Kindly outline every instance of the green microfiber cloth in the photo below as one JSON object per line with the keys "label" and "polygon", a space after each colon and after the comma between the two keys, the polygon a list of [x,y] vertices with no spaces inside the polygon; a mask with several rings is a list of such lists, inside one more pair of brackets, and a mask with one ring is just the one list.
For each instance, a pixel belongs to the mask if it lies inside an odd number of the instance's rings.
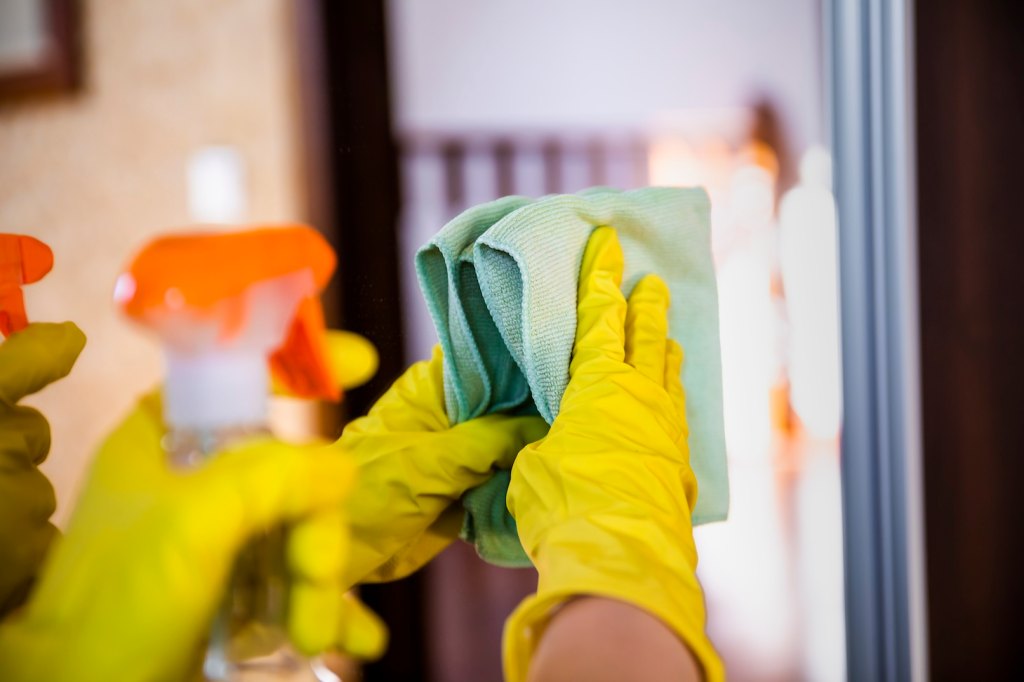
{"label": "green microfiber cloth", "polygon": [[[417,254],[416,265],[419,281],[443,348],[446,409],[453,424],[492,412],[539,413],[549,424],[555,417],[568,380],[568,369],[576,328],[577,287],[582,256],[591,231],[601,225],[615,228],[625,255],[624,293],[628,294],[643,275],[654,272],[663,278],[671,289],[670,334],[686,351],[682,380],[686,389],[691,461],[700,488],[692,522],[696,524],[725,519],[728,506],[716,285],[710,246],[709,202],[702,189],[648,188],[624,192],[607,188],[594,188],[574,195],[553,195],[537,199],[508,197],[472,208],[453,219]],[[504,503],[509,478],[504,473],[463,496],[467,514],[462,534],[486,561],[505,566],[529,566]]]}

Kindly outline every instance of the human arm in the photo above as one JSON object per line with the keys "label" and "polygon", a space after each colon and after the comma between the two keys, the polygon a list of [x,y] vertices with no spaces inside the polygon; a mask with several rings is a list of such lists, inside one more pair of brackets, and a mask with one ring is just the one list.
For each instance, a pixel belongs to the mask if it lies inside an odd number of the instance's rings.
{"label": "human arm", "polygon": [[625,602],[594,596],[583,596],[568,602],[552,616],[531,662],[529,679],[533,682],[553,682],[572,679],[583,679],[595,682],[620,682],[624,680],[643,680],[649,682],[695,682],[701,679],[700,668],[692,653],[666,624],[642,609]]}

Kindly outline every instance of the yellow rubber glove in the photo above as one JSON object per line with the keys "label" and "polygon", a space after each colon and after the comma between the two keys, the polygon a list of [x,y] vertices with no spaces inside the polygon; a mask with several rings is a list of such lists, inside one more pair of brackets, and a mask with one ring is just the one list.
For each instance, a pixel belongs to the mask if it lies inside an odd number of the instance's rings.
{"label": "yellow rubber glove", "polygon": [[194,472],[171,471],[160,443],[164,433],[159,398],[147,397],[101,446],[64,538],[52,550],[26,609],[0,627],[0,670],[11,680],[181,680],[200,664],[202,645],[237,552],[255,533],[288,523],[287,562],[292,577],[288,629],[296,648],[311,655],[336,644],[352,655],[371,658],[382,651],[386,635],[378,619],[343,596],[342,571],[348,549],[343,503],[355,472],[354,462],[334,447],[292,447],[267,439],[222,453]]}
{"label": "yellow rubber glove", "polygon": [[689,465],[685,400],[680,378],[683,355],[680,346],[667,338],[668,287],[652,275],[640,280],[627,303],[620,290],[624,258],[613,229],[601,228],[594,231],[585,253],[580,280],[577,335],[570,367],[570,380],[548,437],[523,449],[516,460],[507,499],[524,547],[540,573],[537,593],[523,602],[506,623],[504,642],[505,675],[510,682],[526,679],[529,663],[554,609],[576,595],[597,595],[630,603],[657,617],[685,642],[711,682],[723,679],[723,666],[705,633],[705,606],[695,571],[697,562],[690,517],[697,494],[696,479]]}
{"label": "yellow rubber glove", "polygon": [[486,481],[496,468],[509,468],[518,451],[526,444],[544,436],[548,425],[538,417],[512,417],[492,414],[450,427],[444,405],[441,349],[436,347],[430,360],[414,364],[371,409],[368,415],[347,425],[337,445],[356,459],[359,470],[359,482],[353,491],[348,504],[352,533],[352,554],[346,570],[346,584],[397,579],[415,571],[458,537],[464,512],[459,500],[466,491]]}
{"label": "yellow rubber glove", "polygon": [[51,543],[59,533],[49,521],[56,504],[53,488],[37,467],[45,460],[50,448],[50,430],[46,419],[36,410],[16,403],[68,374],[85,344],[85,336],[72,322],[59,324],[34,323],[0,343],[0,557],[0,618],[23,601]]}

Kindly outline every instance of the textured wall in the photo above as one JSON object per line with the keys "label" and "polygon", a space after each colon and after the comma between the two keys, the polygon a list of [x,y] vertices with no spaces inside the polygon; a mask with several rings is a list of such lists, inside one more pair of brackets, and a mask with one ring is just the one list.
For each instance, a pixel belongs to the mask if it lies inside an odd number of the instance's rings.
{"label": "textured wall", "polygon": [[0,103],[0,232],[24,232],[46,241],[55,249],[55,270],[43,281],[25,288],[30,319],[54,321],[70,319],[82,327],[90,340],[71,377],[28,401],[43,410],[53,425],[53,450],[44,468],[58,490],[58,523],[65,522],[85,466],[98,441],[142,392],[157,381],[161,363],[155,346],[116,315],[111,304],[112,284],[125,259],[149,234],[188,223],[185,172],[187,159],[195,149],[212,143],[237,146],[246,161],[250,219],[278,220],[302,218],[306,203],[300,189],[297,120],[297,78],[287,0],[164,0],[85,0],[83,4],[84,88],[72,95],[15,103]]}

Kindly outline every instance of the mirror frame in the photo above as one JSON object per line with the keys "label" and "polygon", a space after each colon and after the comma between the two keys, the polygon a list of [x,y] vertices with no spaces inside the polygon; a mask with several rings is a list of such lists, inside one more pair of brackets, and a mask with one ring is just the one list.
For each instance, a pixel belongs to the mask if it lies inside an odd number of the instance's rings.
{"label": "mirror frame", "polygon": [[34,0],[44,18],[41,39],[45,46],[43,52],[36,61],[21,65],[13,69],[0,69],[0,102],[35,95],[56,93],[74,90],[80,83],[80,32],[79,28],[80,12],[77,0]]}
{"label": "mirror frame", "polygon": [[841,456],[843,505],[847,671],[848,680],[927,680],[927,637],[922,480],[914,120],[912,0],[828,0],[824,13],[829,80],[829,116],[838,217],[844,411]]}

